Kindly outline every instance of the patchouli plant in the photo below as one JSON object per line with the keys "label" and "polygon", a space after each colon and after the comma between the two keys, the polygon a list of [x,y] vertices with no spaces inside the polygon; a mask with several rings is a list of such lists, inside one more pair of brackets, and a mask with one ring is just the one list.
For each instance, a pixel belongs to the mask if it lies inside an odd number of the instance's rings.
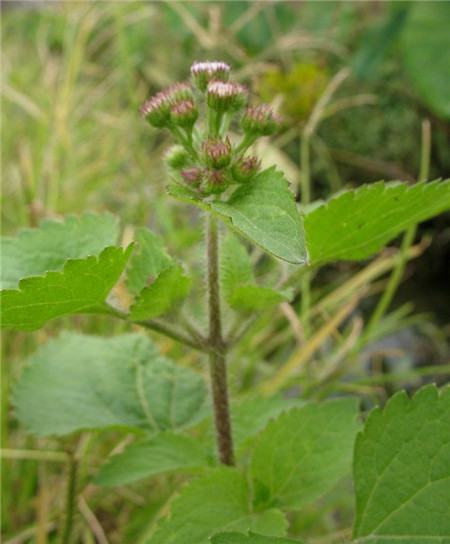
{"label": "patchouli plant", "polygon": [[[427,385],[410,398],[403,391],[394,395],[383,409],[376,408],[362,421],[357,398],[345,395],[322,400],[307,398],[296,381],[304,364],[347,317],[355,305],[342,308],[300,349],[287,354],[285,363],[260,373],[251,394],[230,399],[227,369],[252,327],[259,318],[269,319],[277,307],[302,296],[300,279],[330,262],[366,260],[402,232],[450,207],[450,182],[437,181],[413,184],[380,182],[340,193],[326,202],[315,202],[302,209],[282,172],[274,166],[263,169],[254,145],[259,138],[273,135],[283,123],[270,106],[253,100],[248,88],[231,79],[230,68],[225,62],[197,62],[191,66],[191,82],[177,83],[153,96],[142,106],[142,116],[154,129],[170,131],[176,143],[166,154],[169,195],[186,204],[182,213],[206,221],[205,278],[197,287],[198,271],[170,256],[158,235],[146,228],[135,229],[135,242],[121,247],[119,220],[108,214],[88,214],[59,221],[49,220],[2,241],[2,327],[22,331],[36,331],[55,318],[76,314],[97,314],[128,323],[133,332],[106,337],[66,331],[42,345],[31,357],[13,392],[13,404],[18,420],[35,436],[63,437],[88,430],[120,429],[136,435],[136,439],[107,458],[93,479],[98,486],[119,486],[164,474],[185,475],[172,481],[174,498],[161,511],[145,539],[152,544],[280,544],[300,541],[292,519],[302,519],[302,513],[353,473],[356,507],[353,532],[345,541],[375,544],[409,543],[414,544],[450,543],[450,388]],[[67,499],[60,526],[60,541],[65,544],[77,538],[76,497],[87,482],[77,476],[84,456],[72,446],[62,456],[69,468]],[[208,362],[209,380],[201,370],[162,355],[147,332],[155,332],[204,355]],[[207,296],[204,324],[181,307],[199,309],[204,284]],[[261,257],[269,271],[265,286],[255,276],[255,256]],[[373,334],[374,320],[355,343],[361,348]],[[110,295],[117,285],[128,294],[122,298]],[[258,248],[253,256],[248,253],[249,246]]]}

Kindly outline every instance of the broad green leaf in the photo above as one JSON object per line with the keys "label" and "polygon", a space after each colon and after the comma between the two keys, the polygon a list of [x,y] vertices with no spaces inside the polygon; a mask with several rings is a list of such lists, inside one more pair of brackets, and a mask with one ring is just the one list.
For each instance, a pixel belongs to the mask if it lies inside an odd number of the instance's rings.
{"label": "broad green leaf", "polygon": [[149,319],[159,316],[170,311],[173,307],[187,296],[191,287],[191,279],[184,274],[183,269],[179,266],[172,266],[162,272],[152,284],[142,290],[130,310],[130,315],[131,319],[137,321]]}
{"label": "broad green leaf", "polygon": [[154,281],[159,275],[162,272],[173,265],[173,261],[167,253],[161,240],[156,235],[146,228],[137,228],[135,234],[135,238],[136,246],[131,257],[127,272],[127,285],[131,293],[137,295],[148,285],[149,281]]}
{"label": "broad green leaf", "polygon": [[245,247],[239,241],[235,235],[228,234],[223,241],[221,245],[221,278],[224,295],[229,305],[234,309],[247,311],[264,310],[289,299],[290,292],[279,292],[268,287],[263,287],[256,284],[253,272],[251,261]]}
{"label": "broad green leaf", "polygon": [[450,52],[450,35],[448,29],[448,25],[450,18],[450,4],[446,2],[416,2],[411,5],[405,27],[401,36],[400,49],[404,67],[414,88],[426,104],[437,114],[450,120],[450,89],[449,80]]}
{"label": "broad green leaf", "polygon": [[309,254],[313,264],[337,260],[352,260],[365,259],[381,249],[384,245],[410,226],[450,209],[450,180],[411,185],[397,182],[386,183],[380,182],[363,186],[355,190],[345,191],[332,198],[326,203],[314,209],[305,216],[305,225]]}
{"label": "broad green leaf", "polygon": [[266,491],[269,497],[269,504],[282,505],[292,508],[297,508],[318,498],[333,487],[340,479],[350,472],[354,438],[358,427],[356,419],[358,413],[356,399],[338,399],[319,404],[311,403],[283,414],[269,424],[257,440],[251,464],[251,474]]}
{"label": "broad green leaf", "polygon": [[20,230],[15,237],[2,237],[1,242],[2,270],[1,277],[1,289],[13,289],[17,288],[19,281],[26,277],[42,275],[49,271],[60,271],[68,259],[76,259],[98,254],[108,246],[114,245],[117,241],[119,230],[118,219],[111,215],[86,214],[79,217],[70,216],[65,218],[63,222],[52,220],[43,220],[38,228]]}
{"label": "broad green leaf", "polygon": [[250,397],[232,404],[232,423],[233,435],[235,446],[238,449],[244,446],[256,435],[265,428],[270,421],[276,418],[282,413],[287,411],[295,407],[301,406],[304,402],[297,399],[287,399],[277,396],[272,397]]}
{"label": "broad green leaf", "polygon": [[14,399],[17,416],[30,432],[39,435],[63,435],[86,429],[97,429],[118,426],[124,426],[155,432],[186,427],[195,423],[208,399],[207,391],[203,378],[190,370],[180,366],[161,356],[150,339],[139,334],[130,334],[107,338],[71,333],[63,333],[40,348],[31,358],[15,390]]}
{"label": "broad green leaf", "polygon": [[354,537],[358,543],[389,544],[396,542],[406,542],[416,544],[450,543],[450,387],[446,387],[439,393],[434,386],[425,386],[410,399],[405,392],[399,392],[390,399],[384,408],[373,410],[367,419],[364,429],[357,437],[354,455],[354,478],[356,498],[356,518],[354,528]]}
{"label": "broad green leaf", "polygon": [[288,539],[281,537],[270,537],[251,533],[247,534],[226,532],[228,533],[221,533],[214,536],[210,539],[212,544],[300,544],[300,541]]}
{"label": "broad green leaf", "polygon": [[246,480],[236,469],[223,467],[211,470],[183,488],[178,498],[173,502],[170,517],[162,522],[160,527],[150,540],[148,544],[185,544],[189,543],[202,544],[208,544],[210,537],[217,533],[227,530],[247,532],[253,530],[263,534],[276,536],[285,534],[287,522],[281,510],[273,509],[256,512],[252,511],[250,489]]}
{"label": "broad green leaf", "polygon": [[31,277],[20,280],[18,290],[5,290],[0,293],[2,310],[1,321],[2,328],[11,328],[23,330],[34,330],[43,326],[47,321],[64,315],[89,312],[95,310],[98,306],[98,311],[102,311],[102,305],[113,287],[117,282],[125,267],[132,249],[131,244],[126,250],[119,247],[107,247],[98,257],[93,256],[83,259],[67,260],[61,272],[49,272],[44,276]]}
{"label": "broad green leaf", "polygon": [[182,469],[186,470],[198,468],[208,465],[208,460],[204,449],[197,439],[168,432],[156,434],[153,438],[134,443],[126,447],[124,451],[109,458],[107,462],[102,466],[96,480],[97,484],[105,486],[123,485],[164,472],[174,471]]}
{"label": "broad green leaf", "polygon": [[307,254],[304,237],[302,217],[297,209],[293,195],[283,174],[272,167],[262,172],[251,181],[238,187],[232,194],[227,201],[214,201],[210,203],[211,210],[228,219],[232,228],[239,233],[260,246],[266,251],[281,259],[296,264],[305,264],[307,260]]}

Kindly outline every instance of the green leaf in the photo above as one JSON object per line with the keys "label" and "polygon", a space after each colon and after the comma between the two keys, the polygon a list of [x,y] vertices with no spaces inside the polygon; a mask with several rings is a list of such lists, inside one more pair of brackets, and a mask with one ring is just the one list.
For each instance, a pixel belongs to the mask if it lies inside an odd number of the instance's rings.
{"label": "green leaf", "polygon": [[98,311],[103,311],[101,307],[113,287],[117,282],[125,267],[132,249],[131,245],[126,249],[115,247],[108,247],[97,257],[93,256],[83,259],[67,260],[61,272],[49,272],[44,276],[31,277],[20,280],[18,290],[5,290],[0,293],[2,310],[1,321],[1,328],[11,328],[23,330],[34,330],[43,326],[47,321],[64,315],[91,312],[98,306]]}
{"label": "green leaf", "polygon": [[161,523],[160,527],[150,540],[151,544],[208,544],[210,537],[217,533],[225,530],[242,531],[254,530],[269,535],[284,535],[286,530],[286,521],[282,512],[276,509],[267,510],[256,512],[252,511],[250,491],[247,481],[236,469],[221,467],[210,471],[183,488],[179,496],[173,503],[170,517]]}
{"label": "green leaf", "polygon": [[210,205],[211,209],[227,219],[231,227],[237,232],[260,246],[266,251],[281,259],[296,264],[305,264],[307,260],[307,255],[304,237],[302,217],[297,209],[294,198],[282,173],[272,167],[262,172],[251,181],[238,187],[232,194],[227,201],[213,201]]}
{"label": "green leaf", "polygon": [[204,448],[193,438],[168,432],[156,434],[153,438],[134,443],[126,447],[124,451],[109,458],[107,462],[101,467],[96,479],[97,485],[110,486],[122,485],[165,472],[174,471],[182,469],[186,470],[198,468],[208,465],[208,460]]}
{"label": "green leaf", "polygon": [[343,477],[350,472],[354,438],[358,427],[356,419],[357,413],[357,401],[353,399],[338,399],[319,404],[311,403],[283,414],[269,424],[257,440],[251,464],[251,474],[266,490],[271,504],[297,508],[308,502],[315,500],[328,491]]}
{"label": "green leaf", "polygon": [[245,248],[239,241],[236,236],[228,234],[224,239],[221,245],[221,280],[225,298],[231,307],[238,310],[251,311],[256,311],[266,309],[290,299],[290,292],[279,292],[268,287],[259,286],[255,282],[251,261]]}
{"label": "green leaf", "polygon": [[448,23],[450,19],[450,4],[446,2],[429,2],[416,2],[412,4],[400,42],[400,48],[404,67],[415,90],[426,104],[437,114],[450,120],[450,88],[448,74],[450,63],[450,36],[448,30]]}
{"label": "green leaf", "polygon": [[127,272],[127,285],[131,293],[137,295],[148,285],[149,281],[153,281],[165,270],[173,265],[173,261],[167,253],[163,244],[159,237],[146,228],[137,228],[135,234],[136,247],[130,260]]}
{"label": "green leaf", "polygon": [[212,544],[296,544],[300,544],[300,541],[288,539],[280,537],[269,537],[252,533],[246,535],[241,533],[231,533],[221,533],[214,536],[210,539]]}
{"label": "green leaf", "polygon": [[442,182],[437,181],[412,185],[396,182],[387,183],[381,182],[363,186],[355,190],[342,192],[310,212],[305,216],[305,224],[309,253],[313,264],[322,263],[337,260],[352,260],[365,259],[381,249],[384,245],[410,226],[450,209],[450,180]]}
{"label": "green leaf", "polygon": [[191,287],[191,279],[184,274],[183,269],[179,266],[173,266],[163,271],[151,285],[143,289],[130,309],[130,316],[132,320],[139,321],[154,318],[166,313],[187,296]]}
{"label": "green leaf", "polygon": [[43,346],[30,358],[29,363],[15,389],[14,400],[17,416],[30,432],[42,436],[67,434],[85,429],[97,429],[118,426],[137,428],[152,432],[186,427],[195,424],[209,398],[203,378],[190,370],[179,366],[161,356],[149,338],[138,334],[130,334],[107,338],[71,333],[64,333]]}
{"label": "green leaf", "polygon": [[63,222],[52,220],[44,220],[38,228],[20,230],[15,238],[5,237],[1,239],[2,272],[1,277],[1,289],[15,289],[21,279],[31,276],[38,276],[50,271],[60,271],[68,259],[76,259],[99,254],[104,248],[116,244],[119,232],[118,219],[111,215],[86,214],[79,217],[68,216]]}
{"label": "green leaf", "polygon": [[439,394],[434,386],[425,386],[410,399],[404,391],[393,396],[382,410],[378,408],[372,411],[367,419],[364,429],[357,437],[354,456],[354,476],[356,499],[356,518],[354,528],[354,537],[358,543],[387,544],[394,542],[407,542],[413,544],[450,543],[450,387],[446,387]]}
{"label": "green leaf", "polygon": [[270,421],[276,418],[281,414],[295,407],[301,406],[304,402],[297,399],[287,399],[277,396],[272,397],[249,397],[232,404],[232,425],[234,442],[237,449],[247,445],[252,438],[265,428]]}

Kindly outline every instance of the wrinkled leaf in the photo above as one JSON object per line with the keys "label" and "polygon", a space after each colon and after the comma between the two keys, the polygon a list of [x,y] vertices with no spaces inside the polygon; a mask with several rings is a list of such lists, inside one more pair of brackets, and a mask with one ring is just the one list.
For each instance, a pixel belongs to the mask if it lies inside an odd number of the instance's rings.
{"label": "wrinkled leaf", "polygon": [[282,505],[292,508],[297,508],[318,498],[333,487],[339,480],[350,472],[354,438],[358,427],[356,419],[357,415],[357,401],[353,399],[338,399],[319,404],[313,403],[292,410],[281,415],[264,429],[257,440],[251,463],[251,474],[266,491],[271,504]]}
{"label": "wrinkled leaf", "polygon": [[49,272],[44,276],[29,277],[21,280],[17,290],[5,290],[0,293],[2,310],[1,317],[1,328],[11,328],[23,330],[34,330],[43,326],[47,321],[60,316],[79,313],[84,313],[97,310],[102,311],[102,306],[112,288],[117,282],[125,267],[132,249],[131,245],[126,249],[115,247],[108,247],[97,257],[93,256],[83,259],[67,260],[61,272]]}
{"label": "wrinkled leaf", "polygon": [[42,275],[49,271],[60,271],[68,259],[77,259],[99,254],[104,248],[116,244],[119,232],[119,226],[117,218],[109,214],[86,214],[79,217],[70,216],[65,218],[63,222],[52,220],[43,220],[38,228],[28,228],[20,230],[15,237],[2,237],[1,242],[2,269],[1,278],[1,289],[15,289],[23,278]]}
{"label": "wrinkled leaf", "polygon": [[434,386],[425,386],[410,399],[405,392],[399,392],[390,399],[384,408],[373,410],[367,419],[364,429],[357,437],[354,456],[354,476],[356,499],[356,518],[354,528],[354,537],[358,543],[387,544],[394,542],[406,542],[414,544],[450,543],[450,386],[439,393]]}
{"label": "wrinkled leaf", "polygon": [[309,252],[312,264],[323,263],[336,260],[357,260],[369,257],[381,249],[384,245],[410,226],[450,209],[450,180],[442,182],[437,181],[412,185],[396,182],[387,183],[381,182],[363,186],[355,190],[345,191],[332,198],[327,202],[306,213],[305,224]]}
{"label": "wrinkled leaf", "polygon": [[190,370],[182,367],[161,356],[149,338],[138,334],[130,334],[107,338],[71,333],[63,333],[40,348],[31,358],[15,390],[14,399],[17,416],[30,432],[42,436],[67,434],[85,429],[97,429],[119,426],[135,428],[153,432],[186,427],[196,422],[208,398],[207,390],[203,378]]}
{"label": "wrinkled leaf", "polygon": [[221,467],[213,470],[184,487],[178,497],[174,500],[169,518],[163,521],[159,529],[149,540],[149,544],[185,544],[189,543],[202,544],[208,544],[210,537],[217,533],[226,530],[247,532],[252,530],[269,535],[285,535],[287,522],[281,510],[273,509],[256,512],[252,511],[250,491],[247,481],[236,469]]}
{"label": "wrinkled leaf", "polygon": [[126,447],[124,451],[109,458],[107,462],[102,466],[96,480],[97,484],[105,486],[123,485],[158,474],[182,469],[187,470],[209,465],[205,450],[196,439],[186,436],[179,435],[169,432],[164,432],[156,435],[152,438],[134,443]]}

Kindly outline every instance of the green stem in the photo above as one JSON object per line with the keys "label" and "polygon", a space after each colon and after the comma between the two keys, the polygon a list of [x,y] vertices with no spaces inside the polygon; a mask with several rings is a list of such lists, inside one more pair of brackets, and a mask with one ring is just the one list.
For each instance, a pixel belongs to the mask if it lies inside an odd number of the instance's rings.
{"label": "green stem", "polygon": [[66,496],[66,502],[63,525],[62,526],[59,540],[60,544],[69,544],[72,540],[75,513],[76,509],[76,502],[78,478],[78,460],[74,454],[70,454],[68,461],[68,476]]}
{"label": "green stem", "polygon": [[237,159],[245,153],[250,146],[254,143],[257,138],[256,136],[249,133],[246,133],[242,139],[239,145],[236,147],[235,152],[235,158]]}
{"label": "green stem", "polygon": [[228,393],[226,359],[226,346],[222,334],[221,310],[220,301],[219,262],[219,239],[217,221],[213,216],[209,214],[207,229],[208,288],[209,310],[209,345],[211,349],[209,357],[210,375],[212,391],[217,444],[220,461],[226,465],[234,465],[234,456]]}

